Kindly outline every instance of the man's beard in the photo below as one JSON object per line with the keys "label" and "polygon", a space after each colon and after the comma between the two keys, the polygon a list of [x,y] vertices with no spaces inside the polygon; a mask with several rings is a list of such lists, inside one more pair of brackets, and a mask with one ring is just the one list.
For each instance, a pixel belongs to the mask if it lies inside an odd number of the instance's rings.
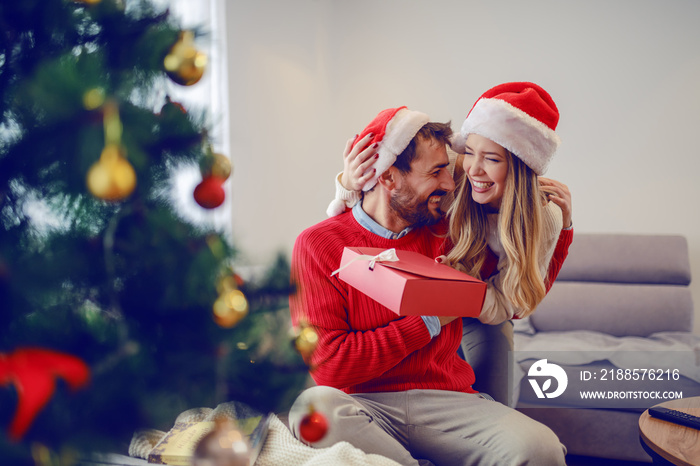
{"label": "man's beard", "polygon": [[415,192],[410,186],[406,186],[390,198],[390,206],[396,215],[404,220],[413,227],[428,226],[436,223],[441,219],[443,212],[438,208],[437,213],[432,213],[428,206],[430,197],[435,196],[443,196],[448,193],[442,190],[434,191],[423,202],[417,202]]}

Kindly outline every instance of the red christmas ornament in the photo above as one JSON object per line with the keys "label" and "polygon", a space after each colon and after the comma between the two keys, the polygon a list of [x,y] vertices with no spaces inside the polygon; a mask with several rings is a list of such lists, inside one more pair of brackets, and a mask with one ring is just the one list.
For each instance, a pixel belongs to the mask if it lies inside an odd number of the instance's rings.
{"label": "red christmas ornament", "polygon": [[187,111],[184,106],[180,103],[172,100],[170,96],[166,96],[166,102],[161,108],[159,115],[164,116],[170,115],[174,113],[176,114],[179,113],[183,115],[187,115]]}
{"label": "red christmas ornament", "polygon": [[66,380],[70,388],[74,390],[83,386],[88,382],[90,371],[87,365],[79,358],[72,355],[39,348],[25,348],[16,350],[10,354],[0,353],[0,386],[12,383],[15,387],[18,395],[18,407],[12,422],[8,430],[9,437],[14,441],[19,440],[27,431],[37,414],[48,402],[52,396],[55,389],[55,378],[59,376]]}
{"label": "red christmas ornament", "polygon": [[223,188],[223,184],[225,180],[215,176],[205,176],[200,184],[198,184],[194,191],[194,198],[197,203],[204,208],[211,209],[218,207],[224,202],[225,196],[225,192]]}
{"label": "red christmas ornament", "polygon": [[313,443],[319,441],[326,435],[328,428],[328,424],[325,416],[321,413],[317,411],[311,406],[308,413],[302,419],[299,426],[299,432],[302,439],[309,443]]}

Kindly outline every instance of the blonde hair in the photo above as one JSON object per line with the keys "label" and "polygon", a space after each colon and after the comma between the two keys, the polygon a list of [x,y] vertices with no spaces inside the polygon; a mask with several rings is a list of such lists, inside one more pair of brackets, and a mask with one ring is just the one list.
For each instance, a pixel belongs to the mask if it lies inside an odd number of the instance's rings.
{"label": "blonde hair", "polygon": [[[498,225],[499,239],[505,252],[506,267],[503,271],[503,292],[508,300],[521,311],[517,313],[521,318],[531,314],[544,297],[546,293],[544,278],[540,269],[540,257],[544,252],[541,247],[541,237],[543,233],[543,207],[546,202],[545,195],[540,191],[537,176],[525,163],[506,150],[509,165],[503,194],[498,214]],[[457,196],[449,211],[449,234],[454,246],[447,257],[448,263],[472,276],[481,279],[481,270],[488,254],[487,245],[489,230],[487,206],[479,204],[472,199],[471,188],[466,172],[459,183]]]}

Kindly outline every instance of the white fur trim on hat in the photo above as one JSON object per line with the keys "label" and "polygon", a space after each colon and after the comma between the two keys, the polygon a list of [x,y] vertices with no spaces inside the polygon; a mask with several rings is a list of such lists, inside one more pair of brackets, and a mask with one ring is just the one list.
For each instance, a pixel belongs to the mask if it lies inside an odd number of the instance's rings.
{"label": "white fur trim on hat", "polygon": [[393,165],[398,155],[402,153],[421,128],[430,121],[428,114],[417,111],[413,111],[406,108],[401,108],[386,125],[386,131],[384,137],[379,143],[377,152],[379,156],[377,160],[370,169],[376,169],[375,175],[367,181],[363,187],[363,191],[368,191],[374,187],[380,175]]}
{"label": "white fur trim on hat", "polygon": [[[545,173],[560,143],[560,137],[547,125],[505,101],[497,98],[481,98],[474,106],[461,127],[461,136],[466,140],[467,136],[472,133],[478,134],[491,140],[504,147],[524,162],[540,176]],[[464,141],[459,140],[452,143],[457,146]]]}

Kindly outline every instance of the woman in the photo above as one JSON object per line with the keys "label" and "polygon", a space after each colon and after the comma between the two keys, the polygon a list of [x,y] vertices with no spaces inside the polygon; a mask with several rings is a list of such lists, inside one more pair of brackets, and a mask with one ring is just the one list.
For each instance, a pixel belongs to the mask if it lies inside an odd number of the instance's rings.
{"label": "woman", "polygon": [[[487,293],[479,320],[465,318],[462,351],[477,375],[475,388],[506,404],[509,400],[507,377],[508,351],[513,349],[512,318],[524,318],[531,314],[545,295],[559,271],[573,236],[571,220],[571,198],[567,187],[559,182],[539,177],[546,171],[559,143],[555,130],[559,117],[558,110],[550,95],[537,84],[525,82],[500,84],[485,92],[472,107],[461,128],[460,135],[453,140],[450,158],[455,161],[454,177],[459,183],[455,200],[448,210],[450,238],[454,246],[449,255],[437,259],[488,283]],[[366,142],[362,140],[352,146],[352,139],[346,147],[344,173],[337,180],[336,198],[352,203],[362,198],[359,190],[373,174],[371,166],[376,146],[363,149]]]}
{"label": "woman", "polygon": [[[479,98],[470,111],[453,146],[459,150],[464,173],[461,178],[455,202],[450,209],[450,236],[454,245],[447,258],[447,263],[473,276],[486,280],[502,293],[490,292],[478,320],[495,325],[513,317],[527,317],[545,296],[547,268],[562,228],[571,228],[571,210],[563,187],[549,180],[542,181],[546,189],[541,189],[537,177],[545,172],[559,144],[559,139],[554,131],[559,119],[558,109],[548,93],[534,83],[505,83],[490,89]],[[495,276],[482,275],[482,268],[488,256],[487,247],[499,257]]]}

